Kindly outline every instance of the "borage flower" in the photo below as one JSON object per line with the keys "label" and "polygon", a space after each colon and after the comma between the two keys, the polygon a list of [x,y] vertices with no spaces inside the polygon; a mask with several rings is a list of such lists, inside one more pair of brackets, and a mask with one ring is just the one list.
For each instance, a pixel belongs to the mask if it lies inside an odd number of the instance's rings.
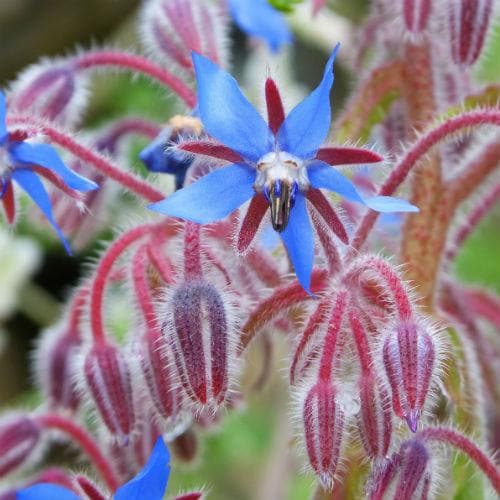
{"label": "borage flower", "polygon": [[[308,213],[307,199],[326,221],[339,220],[319,188],[331,190],[350,200],[364,204],[370,208],[382,212],[411,212],[419,210],[405,200],[382,196],[363,198],[349,179],[336,170],[332,165],[380,162],[383,158],[368,149],[332,147],[319,148],[329,132],[331,117],[329,96],[333,81],[333,64],[338,45],[327,62],[322,80],[318,87],[285,117],[281,97],[274,81],[268,77],[265,88],[268,116],[268,125],[242,93],[233,77],[199,54],[193,54],[198,90],[198,104],[200,117],[207,133],[220,142],[200,141],[188,141],[178,145],[179,150],[229,161],[233,164],[215,170],[184,189],[178,191],[166,199],[149,207],[154,211],[200,223],[209,223],[222,219],[252,198],[238,236],[237,248],[242,253],[248,248],[269,207],[273,228],[280,233],[301,285],[309,292],[314,255],[313,232]],[[345,232],[342,238],[347,244]]]}
{"label": "borage flower", "polygon": [[[159,500],[163,499],[167,486],[170,470],[170,455],[168,449],[160,436],[157,441],[148,461],[140,472],[132,479],[117,489],[113,496],[113,500],[141,500],[145,499],[154,500]],[[61,486],[47,483],[40,483],[18,491],[16,495],[17,500],[78,500],[79,498],[74,492]]]}
{"label": "borage flower", "polygon": [[66,166],[55,149],[47,144],[35,144],[27,141],[26,134],[18,131],[11,133],[7,132],[6,119],[6,103],[5,96],[0,91],[0,195],[9,224],[13,222],[15,215],[15,205],[12,181],[16,182],[30,197],[37,205],[58,234],[68,253],[71,253],[69,246],[54,218],[50,199],[39,176],[44,177],[58,187],[71,194],[71,190],[84,192],[98,188],[97,184],[77,174]]}

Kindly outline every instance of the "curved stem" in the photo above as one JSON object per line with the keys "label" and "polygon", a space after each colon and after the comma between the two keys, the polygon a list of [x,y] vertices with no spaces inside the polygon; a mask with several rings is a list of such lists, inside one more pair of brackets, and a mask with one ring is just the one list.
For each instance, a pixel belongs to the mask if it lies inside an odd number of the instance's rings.
{"label": "curved stem", "polygon": [[135,294],[143,315],[145,321],[149,329],[153,330],[157,327],[156,316],[152,301],[152,297],[150,291],[147,279],[147,267],[148,263],[147,259],[148,255],[148,245],[146,244],[140,247],[135,254],[132,261],[132,272]]}
{"label": "curved stem", "polygon": [[59,130],[53,126],[45,123],[38,123],[29,117],[23,116],[10,116],[7,121],[9,125],[23,125],[27,127],[32,127],[31,133],[42,133],[48,137],[52,143],[58,145],[86,163],[91,165],[98,171],[106,175],[141,197],[151,202],[156,202],[165,198],[165,195],[149,184],[138,177],[125,171],[112,163],[109,159],[75,140],[68,134]]}
{"label": "curved stem", "polygon": [[36,421],[45,429],[55,429],[62,432],[70,437],[79,444],[91,460],[95,469],[101,476],[109,489],[113,492],[120,486],[120,482],[112,466],[100,449],[97,443],[91,435],[82,427],[76,424],[70,419],[64,416],[56,414],[49,413],[35,416]]}
{"label": "curved stem", "polygon": [[[406,153],[402,159],[397,165],[381,188],[378,194],[384,196],[389,196],[393,194],[406,178],[410,172],[429,151],[432,148],[456,133],[467,130],[468,128],[487,124],[496,125],[500,125],[500,110],[484,110],[467,112],[448,120],[420,137]],[[352,241],[352,245],[355,250],[359,250],[365,242],[379,215],[379,212],[369,211],[361,221],[356,230]]]}
{"label": "curved stem", "polygon": [[74,297],[70,306],[70,312],[68,320],[68,324],[71,334],[78,336],[79,330],[79,324],[83,313],[83,309],[88,299],[89,293],[89,289],[87,285],[82,285],[79,289]]}
{"label": "curved stem", "polygon": [[189,108],[194,108],[196,104],[196,98],[194,92],[179,78],[166,70],[162,67],[139,55],[113,50],[103,50],[101,51],[92,51],[84,53],[75,57],[72,62],[72,67],[77,70],[81,70],[95,68],[105,66],[110,66],[130,70],[141,73],[150,77],[171,89],[174,93],[182,99]]}
{"label": "curved stem", "polygon": [[446,444],[450,444],[466,454],[472,460],[478,465],[488,478],[498,494],[500,494],[500,472],[491,458],[474,443],[470,439],[454,430],[437,426],[436,428],[428,428],[422,431],[420,435],[425,441],[438,441]]}

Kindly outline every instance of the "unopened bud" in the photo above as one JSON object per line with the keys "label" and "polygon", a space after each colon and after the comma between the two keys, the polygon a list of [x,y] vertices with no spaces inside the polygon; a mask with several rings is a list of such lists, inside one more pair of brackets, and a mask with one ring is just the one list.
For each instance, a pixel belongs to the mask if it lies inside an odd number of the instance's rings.
{"label": "unopened bud", "polygon": [[432,0],[403,0],[403,16],[406,29],[412,34],[416,35],[421,33],[426,29],[432,8]]}
{"label": "unopened bud", "polygon": [[386,456],[391,442],[392,430],[392,414],[390,406],[390,398],[388,392],[380,383],[374,374],[371,373],[361,377],[359,384],[360,411],[357,416],[357,425],[363,445],[368,456],[373,459]]}
{"label": "unopened bud", "polygon": [[332,383],[319,381],[309,389],[303,404],[303,419],[305,442],[310,464],[325,488],[331,490],[339,462],[344,428],[344,413],[336,398],[336,391]]}
{"label": "unopened bud", "polygon": [[410,429],[416,433],[418,422],[429,392],[431,380],[436,368],[436,357],[435,340],[420,323],[410,320],[402,322],[390,330],[383,343],[383,349],[382,356],[386,374],[392,393],[392,401],[394,411],[398,417],[405,419]]}
{"label": "unopened bud", "polygon": [[209,283],[199,280],[184,282],[173,293],[169,301],[169,317],[166,324],[167,329],[166,334],[173,348],[176,366],[184,388],[190,399],[199,405],[214,409],[224,402],[228,394],[233,363],[235,359],[235,333],[230,314],[230,308],[221,294]]}
{"label": "unopened bud", "polygon": [[88,500],[106,500],[106,496],[100,491],[96,484],[83,474],[79,474],[75,476],[75,482],[84,494]]}
{"label": "unopened bud", "polygon": [[203,497],[203,492],[198,491],[196,492],[191,492],[182,494],[175,497],[174,496],[174,500],[201,500]]}
{"label": "unopened bud", "polygon": [[0,422],[0,478],[5,476],[22,465],[31,457],[39,442],[41,433],[40,428],[34,420],[25,415],[19,414],[5,415]]}
{"label": "unopened bud", "polygon": [[84,376],[87,388],[99,415],[106,426],[115,437],[127,438],[135,427],[135,414],[130,372],[128,364],[125,358],[117,347],[109,343],[102,342],[93,346],[85,358],[84,363]]}
{"label": "unopened bud", "polygon": [[74,384],[74,366],[75,356],[81,343],[80,337],[72,331],[57,327],[43,333],[36,355],[37,378],[42,391],[53,407],[68,409],[73,411],[77,409],[80,403],[80,396]]}
{"label": "unopened bud", "polygon": [[465,65],[472,65],[478,58],[481,52],[492,15],[493,4],[493,0],[448,0],[447,5],[452,59],[456,64]]}
{"label": "unopened bud", "polygon": [[177,458],[183,462],[186,463],[192,462],[198,455],[199,447],[198,437],[196,433],[193,428],[189,428],[183,433],[178,436],[170,443],[170,447],[176,458]]}

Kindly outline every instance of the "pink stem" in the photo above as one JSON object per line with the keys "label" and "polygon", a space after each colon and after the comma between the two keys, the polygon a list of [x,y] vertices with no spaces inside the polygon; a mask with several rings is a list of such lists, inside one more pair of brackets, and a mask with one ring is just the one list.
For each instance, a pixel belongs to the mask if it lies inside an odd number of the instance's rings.
{"label": "pink stem", "polygon": [[[379,191],[378,195],[388,196],[392,195],[403,182],[409,173],[429,151],[433,147],[453,135],[472,127],[489,124],[492,125],[500,125],[500,110],[485,110],[483,111],[471,111],[449,119],[429,132],[420,137],[408,151],[390,175]],[[369,210],[357,228],[352,241],[352,247],[356,250],[360,250],[365,242],[380,213]]]}
{"label": "pink stem", "polygon": [[78,336],[79,330],[79,324],[83,313],[83,309],[88,300],[89,292],[88,286],[84,285],[83,284],[77,292],[73,299],[72,303],[70,307],[70,314],[68,320],[69,331],[73,334]]}
{"label": "pink stem", "polygon": [[201,269],[200,248],[200,225],[192,222],[188,222],[185,224],[184,245],[184,267],[185,279],[186,281],[200,278],[202,273]]}
{"label": "pink stem", "polygon": [[151,262],[159,273],[164,282],[168,285],[174,283],[173,271],[172,267],[169,261],[161,252],[158,248],[156,243],[148,245],[148,254]]}
{"label": "pink stem", "polygon": [[161,127],[159,124],[137,117],[126,117],[115,122],[108,127],[97,141],[98,146],[102,149],[114,150],[117,142],[125,136],[131,134],[135,134],[144,136],[150,139],[154,139],[161,131]]}
{"label": "pink stem", "polygon": [[94,465],[95,469],[99,473],[110,490],[113,492],[120,486],[120,482],[115,473],[112,466],[100,449],[93,437],[83,428],[76,424],[70,419],[64,416],[56,414],[49,413],[35,416],[36,420],[42,427],[49,429],[56,429],[73,438],[82,448],[89,457]]}
{"label": "pink stem", "polygon": [[94,273],[95,277],[92,285],[91,294],[90,314],[92,335],[95,342],[103,342],[105,338],[105,334],[103,320],[103,300],[105,288],[114,264],[123,253],[127,249],[138,240],[154,230],[158,230],[158,225],[150,224],[146,224],[137,227],[124,234],[111,245],[101,259]]}
{"label": "pink stem", "polygon": [[148,248],[147,244],[140,247],[135,254],[132,261],[132,271],[135,293],[138,302],[149,330],[154,330],[157,328],[156,316],[152,301],[152,298],[147,278]]}
{"label": "pink stem", "polygon": [[81,70],[103,66],[112,66],[120,68],[132,70],[146,75],[168,87],[178,96],[183,100],[190,109],[194,108],[196,104],[196,97],[194,93],[181,79],[167,71],[162,67],[139,55],[112,50],[103,50],[84,53],[75,57],[72,65],[74,69]]}
{"label": "pink stem", "polygon": [[450,444],[466,454],[472,460],[478,465],[488,478],[498,494],[500,494],[500,473],[493,460],[474,443],[470,439],[454,430],[441,427],[430,427],[423,430],[420,434],[424,440],[430,441],[431,440],[438,441],[446,444]]}
{"label": "pink stem", "polygon": [[90,164],[99,171],[111,178],[136,194],[149,201],[156,202],[165,198],[165,195],[141,179],[125,171],[112,163],[109,159],[85,146],[75,140],[69,135],[48,124],[34,122],[32,118],[23,116],[11,116],[7,121],[9,125],[23,124],[34,128],[33,133],[41,132],[49,138],[51,142],[60,146],[68,151],[80,159],[85,163]]}
{"label": "pink stem", "polygon": [[364,326],[358,315],[357,311],[352,308],[349,312],[349,320],[352,332],[354,336],[359,358],[361,369],[363,375],[370,375],[372,372],[372,355],[371,357],[370,347]]}

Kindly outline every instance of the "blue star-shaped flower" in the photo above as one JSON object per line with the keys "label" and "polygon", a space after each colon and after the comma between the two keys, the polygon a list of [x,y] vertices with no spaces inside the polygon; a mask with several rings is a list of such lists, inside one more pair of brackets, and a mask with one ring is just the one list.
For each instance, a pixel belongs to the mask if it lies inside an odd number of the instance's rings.
{"label": "blue star-shaped flower", "polygon": [[[160,436],[157,441],[148,461],[140,472],[132,479],[117,489],[113,496],[113,500],[162,500],[166,491],[170,470],[170,455],[168,449]],[[79,498],[75,493],[68,489],[60,486],[46,483],[40,483],[18,491],[16,495],[16,500],[78,500]]]}
{"label": "blue star-shaped flower", "polygon": [[[364,204],[370,208],[382,212],[411,212],[419,210],[405,200],[381,196],[363,198],[351,181],[330,165],[378,162],[383,158],[371,151],[355,148],[320,148],[330,129],[331,115],[329,95],[334,79],[332,68],[338,45],[327,62],[322,80],[318,87],[285,117],[278,90],[271,78],[266,81],[266,98],[268,110],[268,125],[242,93],[233,77],[201,55],[193,54],[197,82],[199,115],[207,133],[223,144],[206,141],[192,141],[180,144],[179,149],[193,153],[227,160],[233,164],[216,170],[164,200],[149,206],[154,211],[200,223],[209,223],[222,219],[247,201],[252,199],[242,227],[257,229],[269,206],[273,227],[281,235],[300,283],[309,292],[314,255],[313,231],[308,213],[307,199],[328,223],[335,227],[334,214],[330,205],[321,192],[321,188],[333,191],[350,200]],[[332,229],[346,243],[347,235]],[[250,235],[242,246],[246,247],[254,237]]]}
{"label": "blue star-shaped flower", "polygon": [[9,222],[14,221],[15,209],[12,182],[13,180],[26,192],[42,211],[59,236],[68,253],[71,253],[69,245],[53,217],[50,199],[38,175],[45,176],[50,181],[63,184],[72,190],[84,192],[98,188],[97,184],[77,174],[66,166],[55,149],[47,144],[33,144],[11,134],[7,131],[6,120],[6,102],[4,94],[0,90],[0,196]]}
{"label": "blue star-shaped flower", "polygon": [[292,42],[292,36],[284,16],[270,5],[267,0],[229,0],[229,7],[231,15],[239,28],[244,32],[250,36],[260,38],[266,41],[271,51],[277,52],[283,45]]}

